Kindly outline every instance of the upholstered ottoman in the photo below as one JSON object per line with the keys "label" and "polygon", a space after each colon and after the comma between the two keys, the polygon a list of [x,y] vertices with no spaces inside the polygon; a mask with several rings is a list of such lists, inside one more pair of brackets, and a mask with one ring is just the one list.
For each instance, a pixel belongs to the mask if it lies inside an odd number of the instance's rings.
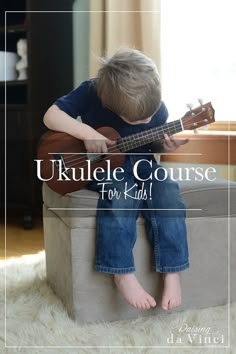
{"label": "upholstered ottoman", "polygon": [[[48,282],[58,296],[64,303],[69,314],[72,318],[81,323],[87,323],[97,321],[112,321],[154,315],[162,311],[160,306],[149,310],[138,310],[129,305],[117,291],[111,274],[100,273],[94,271],[95,242],[96,232],[96,209],[98,194],[87,190],[83,190],[62,196],[52,191],[45,183],[43,189],[43,213],[46,256],[46,268]],[[187,219],[188,239],[190,258],[190,268],[181,273],[183,300],[182,305],[173,311],[179,311],[190,308],[200,308],[224,304],[228,301],[228,268],[231,260],[231,269],[236,269],[236,259],[233,255],[229,260],[229,249],[235,256],[236,246],[235,236],[236,222],[236,183],[230,183],[230,201],[227,180],[218,180],[213,183],[207,182],[196,183],[188,182],[179,183],[182,193],[188,209],[203,209],[201,210],[187,210]],[[163,286],[160,274],[153,271],[152,265],[153,259],[151,248],[146,237],[143,218],[137,219],[137,239],[134,249],[134,254],[137,277],[146,290],[160,301]],[[231,300],[236,300],[236,292],[235,283],[231,282]],[[227,217],[230,211],[231,218]],[[231,228],[231,238],[229,233]]]}

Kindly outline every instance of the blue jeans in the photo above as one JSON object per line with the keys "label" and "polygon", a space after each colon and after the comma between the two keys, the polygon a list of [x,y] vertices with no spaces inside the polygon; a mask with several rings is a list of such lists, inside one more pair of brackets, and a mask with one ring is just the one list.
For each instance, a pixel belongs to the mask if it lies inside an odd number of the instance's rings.
{"label": "blue jeans", "polygon": [[[133,249],[136,239],[136,220],[141,211],[145,220],[145,224],[148,238],[154,251],[154,271],[163,273],[170,272],[179,272],[189,267],[188,252],[185,218],[185,205],[179,193],[179,187],[177,183],[171,180],[168,176],[165,178],[164,171],[151,156],[133,156],[126,156],[126,160],[122,166],[125,172],[122,176],[126,177],[122,182],[117,181],[113,178],[111,182],[107,183],[94,180],[87,185],[88,189],[99,192],[100,196],[97,207],[97,228],[96,247],[95,270],[100,272],[113,273],[128,273],[135,272],[135,267],[133,253]],[[135,178],[133,171],[134,164],[140,159],[151,160],[152,166],[144,161],[138,165],[138,178]],[[153,173],[159,167],[158,179],[149,179],[151,173]],[[99,178],[106,175],[107,172],[100,172]]]}

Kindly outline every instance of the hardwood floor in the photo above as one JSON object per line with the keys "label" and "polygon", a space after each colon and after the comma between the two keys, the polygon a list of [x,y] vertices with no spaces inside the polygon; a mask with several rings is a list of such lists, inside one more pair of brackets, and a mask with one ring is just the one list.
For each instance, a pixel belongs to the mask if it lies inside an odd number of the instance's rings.
{"label": "hardwood floor", "polygon": [[[15,220],[8,220],[6,227],[6,258],[14,257],[18,257],[29,254],[34,254],[44,249],[43,229],[42,220],[38,219],[39,220],[35,220],[33,230],[25,230],[22,226],[19,221]],[[5,227],[4,220],[0,220],[0,260],[5,259]]]}

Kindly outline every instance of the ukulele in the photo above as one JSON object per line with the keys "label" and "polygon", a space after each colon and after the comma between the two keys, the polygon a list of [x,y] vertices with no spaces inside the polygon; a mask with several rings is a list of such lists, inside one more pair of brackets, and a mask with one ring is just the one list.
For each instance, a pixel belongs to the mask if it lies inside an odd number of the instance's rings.
{"label": "ukulele", "polygon": [[193,109],[189,106],[190,110],[182,118],[157,127],[147,129],[139,133],[132,134],[124,137],[120,136],[117,131],[110,127],[102,127],[96,130],[105,137],[116,141],[115,145],[108,148],[107,154],[101,153],[88,153],[82,140],[76,138],[65,133],[50,131],[44,134],[40,140],[38,148],[38,159],[36,160],[37,166],[37,175],[40,180],[45,181],[52,190],[63,195],[86,187],[87,183],[93,179],[94,173],[117,168],[123,164],[125,159],[125,153],[133,149],[153,142],[164,140],[164,134],[171,135],[176,134],[185,130],[192,130],[210,124],[214,122],[214,110],[210,102]]}

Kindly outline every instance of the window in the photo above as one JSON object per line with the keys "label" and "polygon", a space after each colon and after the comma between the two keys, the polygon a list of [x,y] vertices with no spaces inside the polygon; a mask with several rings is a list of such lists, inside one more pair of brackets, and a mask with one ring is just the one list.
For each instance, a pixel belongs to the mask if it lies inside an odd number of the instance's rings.
{"label": "window", "polygon": [[161,57],[163,97],[168,107],[170,114],[170,119],[176,119],[187,110],[186,103],[191,102],[196,106],[199,105],[196,98],[203,98],[205,102],[211,101],[216,111],[215,120],[236,121],[236,107],[235,103],[236,81],[236,53],[235,36],[236,32],[235,9],[235,0],[162,0],[161,5]]}

